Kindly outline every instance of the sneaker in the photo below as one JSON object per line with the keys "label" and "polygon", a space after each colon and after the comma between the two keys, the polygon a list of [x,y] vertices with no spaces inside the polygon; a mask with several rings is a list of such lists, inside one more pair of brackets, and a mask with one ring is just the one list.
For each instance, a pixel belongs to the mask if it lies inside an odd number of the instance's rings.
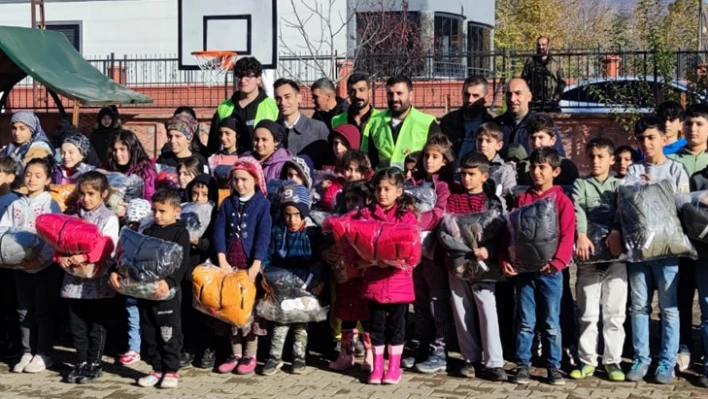
{"label": "sneaker", "polygon": [[649,364],[645,364],[635,361],[632,365],[631,369],[626,375],[626,380],[629,381],[635,382],[643,380],[647,373],[649,368]]}
{"label": "sneaker", "polygon": [[428,345],[422,345],[418,340],[413,340],[409,342],[409,346],[404,349],[404,354],[401,361],[401,367],[408,369],[413,368],[417,361],[423,361],[428,355]]}
{"label": "sneaker", "polygon": [[295,359],[292,364],[291,368],[291,372],[292,374],[299,375],[303,374],[306,370],[306,364],[305,360],[301,359]]}
{"label": "sneaker", "polygon": [[77,383],[77,382],[81,376],[82,376],[85,369],[88,365],[86,362],[81,362],[83,363],[76,364],[72,370],[65,378],[65,382],[68,383],[72,384]]}
{"label": "sneaker", "polygon": [[486,378],[492,381],[497,382],[501,382],[508,381],[508,376],[505,370],[500,367],[495,368],[486,368],[484,374]]}
{"label": "sneaker", "polygon": [[283,364],[281,360],[277,360],[270,358],[272,359],[268,359],[264,366],[262,370],[262,374],[265,376],[269,376],[274,374],[281,368]]}
{"label": "sneaker", "polygon": [[668,367],[660,363],[656,370],[654,378],[655,382],[659,384],[669,384],[673,382],[675,376],[674,372],[673,367]]}
{"label": "sneaker", "polygon": [[194,355],[188,352],[183,352],[180,356],[180,368],[186,368],[191,367],[194,360]]}
{"label": "sneaker", "polygon": [[476,369],[477,369],[476,365],[470,362],[466,362],[465,364],[459,371],[460,376],[464,377],[465,378],[475,378],[476,374]]}
{"label": "sneaker", "polygon": [[248,375],[254,372],[257,365],[257,361],[256,357],[243,357],[239,363],[236,370],[237,374],[242,375]]}
{"label": "sneaker", "polygon": [[40,373],[53,366],[53,362],[51,358],[43,354],[36,354],[32,359],[30,363],[24,368],[23,373]]}
{"label": "sneaker", "polygon": [[213,369],[215,365],[215,351],[210,349],[206,349],[203,353],[198,362],[195,364],[197,368],[204,369]]}
{"label": "sneaker", "polygon": [[511,382],[516,383],[514,384],[524,385],[528,384],[530,382],[530,378],[529,371],[528,367],[517,367],[515,373],[511,378]]}
{"label": "sneaker", "polygon": [[139,353],[131,350],[131,351],[126,352],[125,354],[120,357],[119,362],[123,365],[128,366],[140,361],[141,357]]}
{"label": "sneaker", "polygon": [[708,388],[708,376],[704,373],[705,374],[701,375],[697,381],[697,385],[700,387],[704,388]]}
{"label": "sneaker", "polygon": [[690,352],[688,352],[682,351],[677,354],[676,359],[676,367],[679,372],[683,372],[689,369],[691,364],[691,356]]}
{"label": "sneaker", "polygon": [[581,368],[573,370],[570,374],[570,378],[575,379],[583,379],[587,377],[593,376],[596,369],[594,366],[588,365],[583,365]]}
{"label": "sneaker", "polygon": [[15,365],[12,370],[12,372],[17,373],[22,373],[29,363],[32,361],[33,357],[31,353],[24,353],[20,359]]}
{"label": "sneaker", "polygon": [[561,372],[559,368],[548,368],[547,373],[547,382],[551,385],[559,386],[560,385],[565,385],[565,379],[562,372]]}
{"label": "sneaker", "polygon": [[423,362],[415,365],[415,369],[419,372],[425,374],[431,374],[446,370],[446,355],[444,349],[439,347],[433,349],[427,359]]}
{"label": "sneaker", "polygon": [[227,374],[233,372],[234,369],[238,366],[241,359],[232,355],[229,358],[217,368],[217,372],[221,374]]}
{"label": "sneaker", "polygon": [[137,384],[141,387],[152,387],[156,385],[162,378],[162,373],[158,373],[154,371],[151,372],[151,373],[137,380]]}
{"label": "sneaker", "polygon": [[363,357],[365,354],[365,348],[363,342],[362,342],[358,339],[356,339],[355,342],[355,351],[354,353],[356,357]]}
{"label": "sneaker", "polygon": [[609,364],[604,366],[609,379],[615,382],[621,382],[625,381],[625,375],[621,368],[619,364]]}
{"label": "sneaker", "polygon": [[102,365],[99,363],[89,365],[84,369],[84,373],[80,376],[77,382],[79,384],[85,384],[92,383],[102,375],[103,372]]}
{"label": "sneaker", "polygon": [[176,373],[165,373],[163,378],[160,384],[160,388],[167,389],[177,388],[179,383],[179,375]]}

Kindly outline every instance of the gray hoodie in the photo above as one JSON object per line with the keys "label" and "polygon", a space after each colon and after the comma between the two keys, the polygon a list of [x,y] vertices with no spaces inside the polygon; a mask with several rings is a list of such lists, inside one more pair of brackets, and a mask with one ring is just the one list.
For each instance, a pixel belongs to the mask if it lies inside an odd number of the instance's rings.
{"label": "gray hoodie", "polygon": [[647,163],[646,161],[630,165],[626,173],[625,181],[634,178],[641,179],[643,174],[649,177],[649,183],[656,183],[662,180],[668,180],[672,182],[673,188],[675,193],[685,193],[689,192],[689,179],[685,168],[682,163],[667,158],[664,163],[659,165]]}

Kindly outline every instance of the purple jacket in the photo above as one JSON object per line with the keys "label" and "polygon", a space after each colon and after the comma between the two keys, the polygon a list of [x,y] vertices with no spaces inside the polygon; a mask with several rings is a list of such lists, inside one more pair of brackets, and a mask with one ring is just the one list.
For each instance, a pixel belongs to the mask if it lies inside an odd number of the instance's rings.
{"label": "purple jacket", "polygon": [[[287,150],[283,148],[279,148],[268,158],[261,163],[264,175],[266,181],[275,180],[279,179],[283,165],[288,160],[292,159],[293,155]],[[243,155],[253,157],[257,159],[253,153],[250,152]]]}

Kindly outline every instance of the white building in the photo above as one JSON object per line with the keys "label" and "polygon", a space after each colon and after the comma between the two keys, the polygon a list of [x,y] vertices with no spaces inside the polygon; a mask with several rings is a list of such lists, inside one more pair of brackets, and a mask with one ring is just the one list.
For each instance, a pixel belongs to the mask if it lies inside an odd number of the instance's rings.
{"label": "white building", "polygon": [[[319,72],[303,71],[303,60],[294,60],[289,57],[309,58],[315,53],[328,56],[334,53],[343,57],[357,42],[356,13],[371,11],[375,4],[390,2],[389,8],[394,12],[402,1],[408,1],[408,12],[420,22],[425,40],[433,41],[436,49],[448,52],[483,51],[492,49],[495,0],[282,0],[278,0],[280,74],[287,74],[281,69],[300,69],[291,73],[306,81]],[[107,56],[113,53],[117,59],[141,57],[176,57],[178,50],[178,0],[45,0],[47,29],[59,30],[65,33],[80,52],[88,59]],[[30,27],[30,0],[0,0],[0,25]],[[261,0],[266,7],[271,1]],[[313,10],[318,10],[320,15],[314,15]],[[255,37],[255,45],[261,45]]]}

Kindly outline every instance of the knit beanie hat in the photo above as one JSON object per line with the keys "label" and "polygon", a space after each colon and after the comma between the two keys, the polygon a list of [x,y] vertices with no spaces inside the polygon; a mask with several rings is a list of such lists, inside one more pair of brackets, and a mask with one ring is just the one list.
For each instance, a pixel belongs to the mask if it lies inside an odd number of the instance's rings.
{"label": "knit beanie hat", "polygon": [[287,184],[281,190],[281,196],[280,200],[281,204],[281,211],[287,206],[293,206],[297,208],[303,219],[309,216],[310,212],[310,205],[309,192],[303,185],[297,184]]}
{"label": "knit beanie hat", "polygon": [[66,143],[72,144],[77,147],[81,155],[85,158],[89,154],[90,150],[90,142],[88,138],[80,132],[75,132],[77,133],[68,134],[62,137],[62,145]]}
{"label": "knit beanie hat", "polygon": [[264,175],[262,168],[260,164],[256,159],[251,157],[246,156],[238,159],[231,170],[230,175],[230,181],[232,181],[234,177],[234,172],[240,170],[246,171],[254,177],[257,186],[264,195],[268,194],[266,190],[267,189]]}
{"label": "knit beanie hat", "polygon": [[167,121],[166,126],[166,131],[174,130],[178,131],[185,135],[188,141],[191,142],[198,129],[198,122],[191,115],[183,114],[178,115],[174,116]]}
{"label": "knit beanie hat", "polygon": [[274,138],[274,141],[277,143],[283,144],[284,140],[286,136],[286,132],[284,126],[274,121],[265,119],[259,122],[256,126],[254,130],[261,128],[264,128],[270,131],[270,132]]}
{"label": "knit beanie hat", "polygon": [[313,164],[309,157],[305,156],[299,157],[294,157],[284,163],[281,171],[280,180],[287,180],[287,172],[288,168],[295,168],[298,172],[304,179],[304,184],[309,191],[312,188],[313,180],[312,172],[314,168],[313,169]]}
{"label": "knit beanie hat", "polygon": [[152,214],[150,202],[144,199],[137,198],[129,201],[126,211],[126,218],[128,223],[139,222],[143,221],[147,217]]}
{"label": "knit beanie hat", "polygon": [[233,131],[238,133],[239,131],[240,123],[238,119],[232,116],[230,116],[220,121],[218,127],[221,128],[227,128],[233,130]]}

